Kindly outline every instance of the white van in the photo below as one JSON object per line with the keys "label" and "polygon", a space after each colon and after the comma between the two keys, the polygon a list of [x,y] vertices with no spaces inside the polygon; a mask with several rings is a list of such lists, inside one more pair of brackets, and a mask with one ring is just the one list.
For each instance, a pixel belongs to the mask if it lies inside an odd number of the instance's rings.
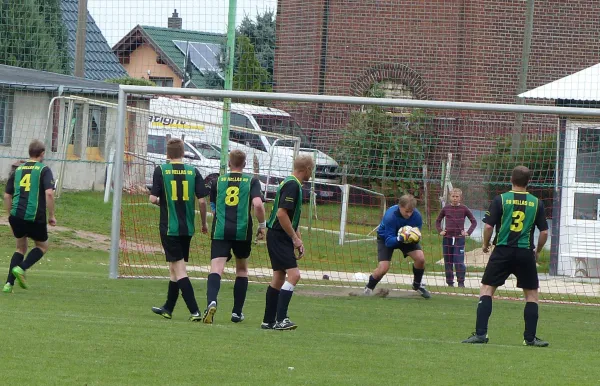
{"label": "white van", "polygon": [[[184,157],[187,163],[196,167],[205,180],[210,181],[218,176],[220,165],[220,148],[201,141],[196,141],[190,142],[184,137]],[[158,165],[163,164],[166,160],[166,144],[169,137],[178,138],[183,138],[176,133],[163,130],[150,129],[148,132],[147,151],[146,157],[149,162],[147,165],[145,172],[146,185],[151,185],[152,181],[154,168]]]}
{"label": "white van", "polygon": [[[230,130],[229,148],[243,150],[247,155],[247,172],[259,171],[262,183],[266,182],[266,175],[270,176],[268,192],[274,191],[281,180],[291,173],[293,152],[293,141],[264,135],[265,132],[300,137],[300,154],[308,154],[316,157],[315,183],[339,183],[338,163],[326,154],[314,148],[303,133],[301,128],[287,112],[274,108],[244,104],[232,103],[231,108],[231,126],[246,129],[255,133]],[[150,109],[149,126],[151,130],[166,130],[178,137],[184,136],[187,143],[204,143],[221,148],[223,102],[159,97],[150,101]],[[323,198],[331,197],[337,193],[337,189],[332,189],[326,185],[318,184],[316,195]]]}

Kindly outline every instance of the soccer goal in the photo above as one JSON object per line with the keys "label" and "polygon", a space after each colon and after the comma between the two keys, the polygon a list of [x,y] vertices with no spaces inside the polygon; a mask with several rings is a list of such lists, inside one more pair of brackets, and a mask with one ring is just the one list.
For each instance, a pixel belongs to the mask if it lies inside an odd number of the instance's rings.
{"label": "soccer goal", "polygon": [[[600,110],[589,108],[495,104],[230,91],[122,86],[119,98],[114,165],[113,220],[111,234],[110,277],[166,277],[167,269],[158,235],[158,209],[147,204],[147,190],[126,189],[134,162],[125,143],[144,143],[146,162],[151,149],[163,154],[163,143],[169,136],[177,135],[198,150],[205,145],[205,151],[222,153],[238,147],[248,153],[252,172],[258,169],[264,178],[266,195],[271,198],[281,178],[290,173],[295,154],[312,154],[316,164],[314,179],[304,186],[304,202],[300,226],[307,253],[302,261],[303,278],[321,284],[362,287],[365,278],[377,265],[376,231],[385,210],[407,192],[414,195],[425,224],[433,224],[442,203],[427,198],[444,196],[449,187],[451,171],[452,185],[462,189],[464,202],[472,211],[478,223],[471,236],[465,239],[465,288],[448,289],[442,253],[442,238],[435,229],[422,229],[421,245],[427,261],[425,281],[432,289],[475,295],[489,255],[481,251],[482,219],[493,196],[510,189],[510,174],[515,165],[527,165],[533,174],[528,189],[543,202],[550,225],[551,236],[540,256],[539,265],[542,299],[557,301],[586,301],[600,296],[597,284],[600,251],[592,236],[600,231],[597,219],[600,186],[596,175],[598,160],[588,155],[597,153],[598,125],[590,117],[600,117]],[[193,240],[189,266],[191,277],[207,277],[210,261],[210,239],[198,232]],[[395,259],[382,284],[398,289],[409,288],[412,282],[411,259]],[[265,244],[255,244],[250,261],[252,281],[269,281],[272,274]],[[153,100],[140,127],[128,123],[127,96]],[[228,112],[231,123],[228,149],[221,149],[218,139],[223,132],[222,119]],[[498,295],[513,298],[520,294],[514,279],[510,278]],[[223,98],[236,98],[227,113],[223,108]],[[519,133],[515,134],[514,113],[521,114]],[[155,142],[149,140],[152,133],[161,133]],[[578,277],[584,261],[586,277]],[[587,175],[578,174],[581,167],[591,171]],[[267,214],[272,211],[272,203],[266,202]],[[225,277],[231,279],[232,266]],[[537,230],[532,241],[539,239]]]}

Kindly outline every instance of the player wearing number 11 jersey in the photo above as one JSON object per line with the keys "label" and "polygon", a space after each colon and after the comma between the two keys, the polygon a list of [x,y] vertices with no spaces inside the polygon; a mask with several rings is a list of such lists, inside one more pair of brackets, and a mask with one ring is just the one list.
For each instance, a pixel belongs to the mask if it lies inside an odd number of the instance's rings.
{"label": "player wearing number 11 jersey", "polygon": [[242,312],[248,286],[248,264],[247,260],[250,255],[253,225],[252,221],[251,210],[253,206],[258,222],[258,236],[263,237],[266,226],[265,219],[265,213],[259,180],[242,172],[246,164],[246,154],[239,150],[232,150],[229,154],[229,164],[230,172],[221,176],[211,185],[210,201],[213,214],[211,252],[211,272],[208,277],[207,286],[207,307],[203,317],[203,323],[212,324],[217,308],[217,298],[220,288],[221,277],[226,263],[232,256],[232,250],[236,263],[236,277],[233,290],[234,304],[230,321],[237,323],[245,320]]}
{"label": "player wearing number 11 jersey", "polygon": [[182,162],[184,151],[184,142],[180,139],[170,139],[167,143],[167,157],[171,162],[158,166],[154,171],[150,202],[160,207],[160,217],[159,228],[161,240],[169,266],[170,278],[166,303],[161,307],[153,307],[152,311],[170,320],[180,291],[185,302],[191,314],[190,321],[200,321],[201,317],[192,286],[187,274],[186,266],[189,256],[190,243],[195,231],[195,201],[198,197],[202,224],[202,232],[207,234],[206,211],[206,203],[204,197],[208,194],[203,178],[195,168]]}
{"label": "player wearing number 11 jersey", "polygon": [[[531,176],[529,169],[524,166],[516,166],[511,175],[512,190],[495,197],[484,217],[483,253],[489,252],[491,238],[494,227],[496,228],[495,247],[484,272],[477,311],[476,332],[462,343],[488,343],[487,335],[488,323],[492,310],[492,298],[498,286],[503,285],[511,273],[517,277],[517,287],[523,289],[526,302],[524,313],[525,328],[523,344],[528,346],[547,347],[548,343],[536,337],[538,317],[538,291],[539,283],[536,265],[537,258],[546,243],[548,235],[548,226],[542,201],[526,191]],[[536,226],[540,232],[536,248],[534,248],[534,232]]]}

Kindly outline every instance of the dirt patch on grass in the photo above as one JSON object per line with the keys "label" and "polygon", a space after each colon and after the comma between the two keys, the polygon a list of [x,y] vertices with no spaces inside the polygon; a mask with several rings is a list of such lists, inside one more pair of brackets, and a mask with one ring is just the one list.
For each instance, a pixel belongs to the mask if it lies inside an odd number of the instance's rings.
{"label": "dirt patch on grass", "polygon": [[[90,249],[108,252],[110,249],[110,238],[109,236],[87,231],[83,231],[61,226],[48,226],[49,237],[54,236],[59,239],[61,243],[84,249]],[[151,253],[162,252],[162,248],[158,246],[139,244],[134,242],[121,240],[121,250],[136,251],[146,253]],[[0,226],[9,226],[8,219],[0,219]],[[49,242],[52,243],[52,238]]]}

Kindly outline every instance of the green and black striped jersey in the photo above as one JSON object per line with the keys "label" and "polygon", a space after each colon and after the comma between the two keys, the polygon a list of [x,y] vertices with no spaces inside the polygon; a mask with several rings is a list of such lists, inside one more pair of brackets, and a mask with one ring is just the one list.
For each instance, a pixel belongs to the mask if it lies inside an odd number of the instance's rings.
{"label": "green and black striped jersey", "polygon": [[273,210],[267,223],[268,229],[283,230],[277,216],[277,212],[278,208],[282,208],[286,209],[294,230],[295,232],[298,227],[301,214],[302,200],[302,183],[293,175],[284,179],[278,187],[273,207]]}
{"label": "green and black striped jersey", "polygon": [[6,187],[6,193],[12,195],[12,203],[10,215],[29,221],[42,223],[46,223],[46,199],[45,192],[50,189],[54,189],[54,180],[51,171],[49,167],[40,162],[30,160],[16,168],[15,172],[9,176]]}
{"label": "green and black striped jersey", "polygon": [[260,182],[252,176],[237,172],[232,172],[219,177],[213,184],[211,188],[210,200],[215,214],[212,225],[211,238],[217,240],[248,241],[252,240],[252,227],[251,204],[253,199],[258,197],[262,199]]}
{"label": "green and black striped jersey", "polygon": [[172,162],[155,167],[153,178],[153,182],[151,194],[160,198],[160,219],[159,228],[161,233],[170,236],[193,236],[195,232],[195,197],[200,198],[205,197],[207,193],[203,178],[197,170],[192,166],[184,164],[180,162]]}
{"label": "green and black striped jersey", "polygon": [[509,191],[495,197],[484,217],[483,222],[496,228],[496,235],[493,243],[498,246],[505,246],[529,249],[534,249],[534,232],[536,227],[541,231],[547,230],[548,226],[544,211],[543,203],[538,198],[531,194],[526,192]]}

